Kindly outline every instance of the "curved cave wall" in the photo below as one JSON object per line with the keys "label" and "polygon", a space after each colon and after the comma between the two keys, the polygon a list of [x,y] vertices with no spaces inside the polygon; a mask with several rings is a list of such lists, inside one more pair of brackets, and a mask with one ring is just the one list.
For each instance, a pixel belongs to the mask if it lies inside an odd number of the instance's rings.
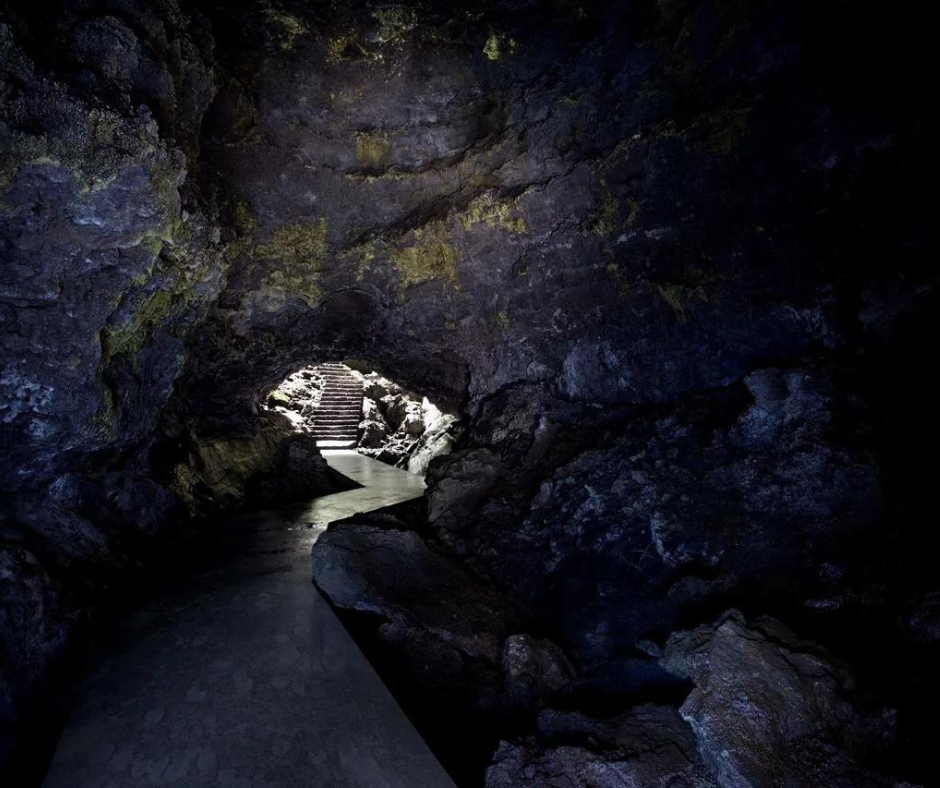
{"label": "curved cave wall", "polygon": [[[745,617],[771,615],[846,658],[872,705],[899,710],[885,769],[907,760],[911,779],[923,779],[923,733],[913,721],[935,700],[938,623],[936,539],[920,513],[935,475],[936,417],[926,380],[936,336],[935,115],[927,98],[933,10],[912,5],[639,0],[620,4],[539,0],[469,4],[90,0],[39,3],[0,4],[0,487],[0,666],[0,759],[13,764],[41,713],[46,681],[92,606],[139,563],[152,541],[245,500],[246,481],[275,467],[286,427],[257,412],[258,397],[311,358],[357,357],[463,415],[466,428],[453,453],[431,465],[423,538],[508,598],[537,634],[553,639],[590,690],[630,703],[661,681],[654,663],[671,632],[713,625],[710,643],[748,628],[738,617],[714,622],[733,606]],[[502,750],[499,778],[512,783],[516,760],[555,769],[551,756]],[[669,664],[689,682],[704,668],[681,654]]]}

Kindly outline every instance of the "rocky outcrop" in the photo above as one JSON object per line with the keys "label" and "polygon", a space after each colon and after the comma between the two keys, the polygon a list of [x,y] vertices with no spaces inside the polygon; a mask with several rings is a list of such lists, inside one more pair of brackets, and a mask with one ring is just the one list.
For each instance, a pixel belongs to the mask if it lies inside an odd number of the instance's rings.
{"label": "rocky outcrop", "polygon": [[696,751],[693,734],[673,708],[646,704],[616,718],[596,719],[577,713],[546,711],[539,716],[538,727],[541,741],[533,739],[519,744],[503,742],[495,754],[494,763],[486,772],[486,788],[514,788],[521,786],[564,788],[607,788],[614,785],[635,786],[672,786],[678,788],[712,788],[721,784],[710,775]]}
{"label": "rocky outcrop", "polygon": [[402,655],[402,662],[415,672],[413,676],[440,695],[442,702],[459,699],[462,707],[485,711],[497,708],[503,650],[508,636],[519,631],[521,624],[511,602],[449,559],[429,549],[416,532],[384,529],[366,525],[344,524],[331,529],[321,536],[313,552],[313,573],[316,584],[337,608],[371,615],[380,621],[379,636]]}
{"label": "rocky outcrop", "polygon": [[265,462],[263,471],[249,478],[244,485],[249,502],[257,506],[279,507],[285,503],[309,500],[316,497],[349,489],[354,485],[346,477],[330,468],[317,447],[314,436],[301,434],[289,437],[278,444],[275,457]]}
{"label": "rocky outcrop", "polygon": [[312,426],[314,413],[324,389],[324,381],[315,368],[308,367],[298,371],[286,379],[275,389],[268,394],[266,406],[287,418],[295,429],[300,432],[309,431]]}
{"label": "rocky outcrop", "polygon": [[[6,341],[0,350],[3,440],[9,448],[0,459],[0,471],[7,485],[35,484],[37,475],[74,467],[74,456],[131,445],[151,436],[186,362],[185,338],[221,288],[219,233],[187,195],[188,153],[198,145],[193,135],[214,93],[213,70],[186,17],[170,2],[159,13],[143,3],[128,3],[124,19],[106,16],[88,19],[67,13],[56,18],[55,28],[39,41],[28,36],[29,17],[0,20],[0,86],[0,143],[4,151],[0,187],[4,263],[3,308]],[[99,61],[105,49],[116,54]]]}
{"label": "rocky outcrop", "polygon": [[858,760],[875,760],[888,746],[894,733],[896,710],[864,711],[850,702],[853,680],[846,670],[813,644],[802,642],[773,619],[761,619],[748,623],[734,610],[714,624],[670,636],[662,662],[667,669],[693,682],[694,688],[679,713],[691,726],[703,758],[721,786],[808,784],[851,787],[894,785],[894,781],[862,769]]}
{"label": "rocky outcrop", "polygon": [[[545,637],[559,645],[582,677],[620,704],[624,687],[649,689],[658,642],[743,600],[840,642],[855,662],[876,659],[857,634],[863,622],[889,664],[876,694],[899,693],[913,714],[899,716],[906,766],[916,776],[929,741],[911,720],[934,706],[938,539],[921,525],[938,468],[929,451],[940,433],[924,375],[936,332],[935,119],[907,95],[930,95],[931,10],[710,0],[616,3],[490,2],[468,12],[445,5],[159,2],[92,0],[38,4],[12,0],[0,12],[0,480],[4,579],[18,599],[48,600],[1,629],[4,703],[15,709],[63,635],[59,610],[148,554],[147,545],[172,522],[245,501],[245,482],[281,462],[301,473],[319,463],[301,443],[281,452],[258,403],[286,376],[317,358],[357,357],[462,417],[463,435],[440,433],[410,457],[416,471],[454,436],[454,452],[427,465],[430,560],[460,561],[461,578],[513,603],[538,637],[504,665],[506,639],[526,630],[498,625],[480,685],[566,671],[532,644]],[[418,592],[398,599],[387,619],[399,650],[438,655],[442,677],[462,673],[470,646],[429,636],[410,612]],[[429,415],[395,407],[363,428],[370,442],[401,431],[390,460],[401,461]],[[568,743],[529,751],[533,775],[597,762],[597,751]],[[410,537],[397,536],[387,552],[424,555]],[[376,385],[377,402],[403,393]]]}
{"label": "rocky outcrop", "polygon": [[[849,593],[843,567],[851,558],[850,539],[872,527],[881,513],[878,473],[868,453],[840,439],[832,424],[865,423],[823,370],[764,369],[746,377],[743,385],[683,401],[674,407],[632,414],[595,449],[580,452],[574,460],[549,466],[541,477],[533,472],[540,442],[560,441],[550,433],[567,429],[543,414],[496,435],[498,451],[474,449],[456,453],[440,468],[429,493],[429,519],[446,543],[495,574],[522,599],[546,626],[586,660],[603,668],[614,651],[673,628],[678,615],[719,596],[751,589],[766,597],[805,601]],[[520,524],[503,507],[512,500],[528,501],[528,514]],[[506,413],[517,413],[510,399]]]}
{"label": "rocky outcrop", "polygon": [[[426,398],[417,399],[385,379],[367,383],[367,390],[381,396],[374,398],[365,393],[363,420],[360,425],[359,450],[379,460],[408,470],[413,473],[424,475],[432,459],[448,454],[452,447],[457,429],[455,425],[456,419],[453,415],[443,413]],[[396,388],[396,393],[382,393]]]}

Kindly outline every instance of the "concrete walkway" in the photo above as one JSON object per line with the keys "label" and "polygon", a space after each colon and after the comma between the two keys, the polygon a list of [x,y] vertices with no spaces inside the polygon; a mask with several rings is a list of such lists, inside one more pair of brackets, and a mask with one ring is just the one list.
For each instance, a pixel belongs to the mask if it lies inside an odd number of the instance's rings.
{"label": "concrete walkway", "polygon": [[417,497],[423,490],[423,480],[352,452],[329,453],[330,464],[366,487],[321,498],[305,506],[241,517],[219,532],[209,567],[189,577],[148,606],[128,611],[126,641],[81,688],[74,711],[60,741],[44,785],[48,788],[140,788],[147,786],[270,788],[289,786],[321,788],[445,788],[453,784],[310,581],[310,548],[327,522]]}
{"label": "concrete walkway", "polygon": [[362,486],[357,489],[321,497],[310,502],[303,515],[306,522],[313,525],[315,531],[311,545],[330,522],[417,498],[423,494],[425,487],[423,478],[364,456],[352,450],[331,450],[325,449],[321,452],[331,467]]}

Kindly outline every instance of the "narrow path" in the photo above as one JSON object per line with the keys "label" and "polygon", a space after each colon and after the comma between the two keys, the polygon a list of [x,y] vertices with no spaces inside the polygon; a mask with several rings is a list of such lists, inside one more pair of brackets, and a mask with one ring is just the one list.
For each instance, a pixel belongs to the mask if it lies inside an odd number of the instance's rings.
{"label": "narrow path", "polygon": [[318,499],[304,506],[240,517],[219,531],[210,566],[143,609],[127,610],[127,641],[81,687],[75,708],[59,743],[44,785],[48,788],[136,788],[155,786],[250,788],[310,787],[319,788],[447,788],[452,783],[310,580],[310,548],[327,522],[418,497],[424,488],[422,479],[352,452],[325,453],[330,465],[366,487]]}
{"label": "narrow path", "polygon": [[328,523],[358,514],[390,506],[420,497],[424,493],[425,485],[423,478],[362,455],[353,450],[322,449],[322,453],[331,467],[363,487],[314,499],[304,511],[305,522],[312,524],[315,532],[311,544],[325,528]]}

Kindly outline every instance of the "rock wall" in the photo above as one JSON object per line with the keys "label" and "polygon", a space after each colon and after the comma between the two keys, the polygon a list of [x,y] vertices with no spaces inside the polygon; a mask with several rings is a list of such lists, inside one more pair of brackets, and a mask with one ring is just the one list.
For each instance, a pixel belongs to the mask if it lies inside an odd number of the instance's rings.
{"label": "rock wall", "polygon": [[359,426],[358,451],[379,460],[423,476],[433,459],[448,454],[459,431],[456,416],[444,413],[424,396],[420,398],[375,372],[363,374],[363,418]]}
{"label": "rock wall", "polygon": [[[618,698],[605,737],[649,719],[676,756],[662,767],[693,781],[725,774],[704,751],[700,758],[662,696],[647,713],[628,711],[637,695],[668,684],[656,655],[672,631],[706,625],[731,606],[774,615],[846,655],[877,704],[899,708],[895,764],[924,751],[923,735],[911,721],[938,697],[927,667],[937,654],[936,539],[921,523],[938,463],[913,457],[940,433],[923,373],[936,335],[935,116],[925,97],[934,10],[887,4],[682,0],[619,4],[542,0],[412,4],[94,0],[40,4],[9,0],[0,7],[0,486],[0,553],[5,610],[0,626],[0,759],[10,758],[21,722],[87,588],[103,589],[173,522],[245,500],[245,477],[285,462],[308,468],[318,460],[304,448],[285,449],[257,408],[262,395],[311,358],[359,357],[462,416],[467,429],[451,456],[430,464],[426,539],[508,602],[519,625],[504,635],[550,637],[579,674],[579,691]],[[649,758],[641,752],[583,747],[539,719],[500,756],[493,784],[508,784],[517,762],[539,769],[601,769],[595,762]]]}

